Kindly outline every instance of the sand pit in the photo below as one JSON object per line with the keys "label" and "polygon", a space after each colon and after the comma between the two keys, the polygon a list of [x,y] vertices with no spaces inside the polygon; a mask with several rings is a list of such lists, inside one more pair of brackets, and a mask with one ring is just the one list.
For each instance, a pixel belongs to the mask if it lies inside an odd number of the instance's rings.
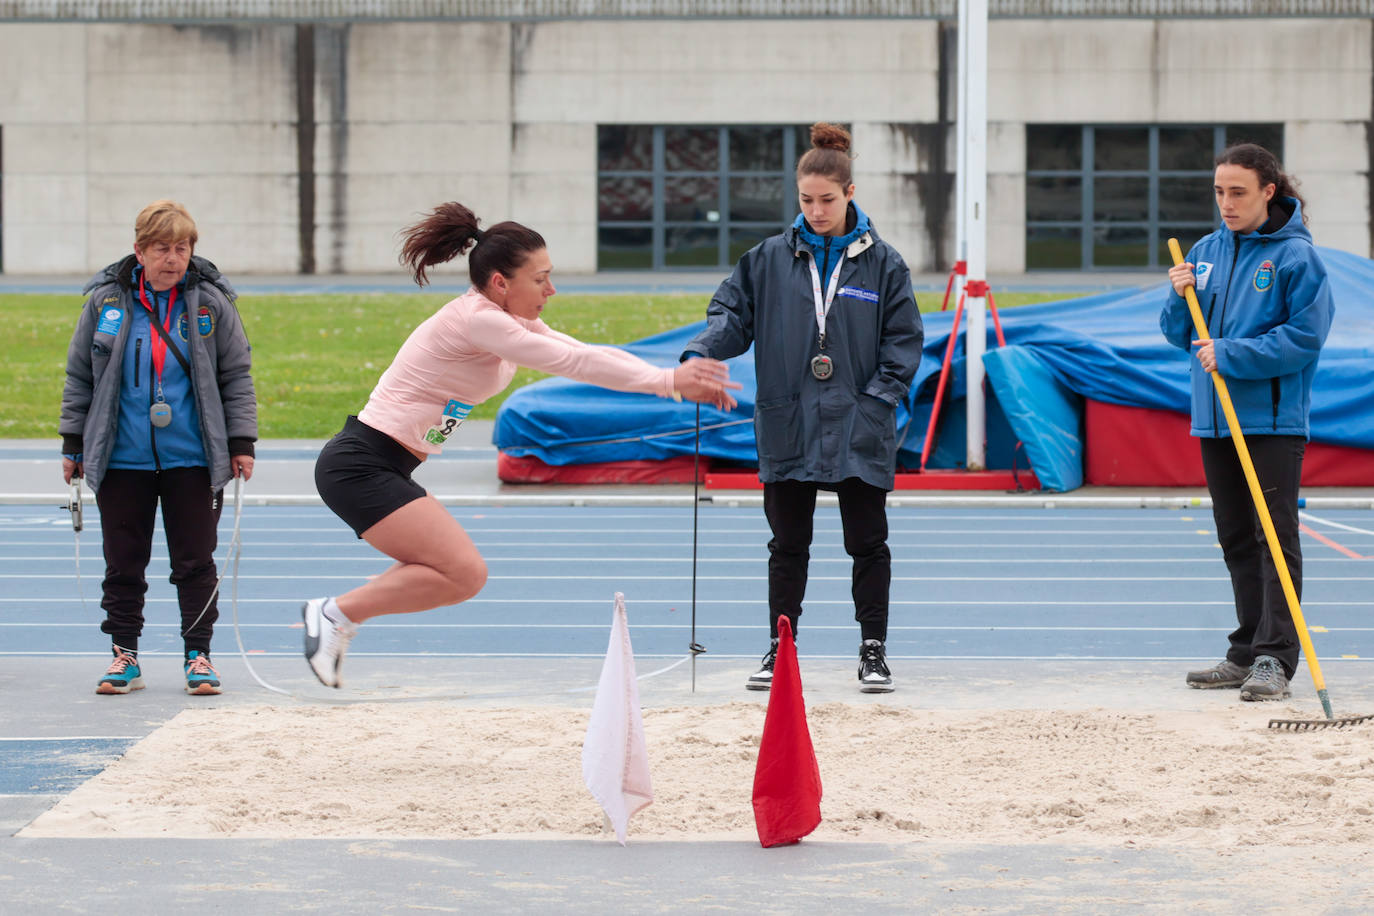
{"label": "sand pit", "polygon": [[[1374,836],[1374,727],[1295,733],[1265,730],[1266,717],[1296,712],[1277,707],[1138,714],[1096,710],[928,710],[826,702],[809,709],[823,783],[822,821],[816,840],[1106,843],[1127,846],[1198,845],[1371,846]],[[426,703],[185,710],[21,832],[24,837],[348,837],[353,838],[598,837],[601,813],[581,782],[580,757],[588,710],[561,708],[481,709]],[[629,839],[755,839],[750,793],[764,711],[759,703],[735,702],[721,705],[646,709],[644,715],[656,801],[631,821]]]}

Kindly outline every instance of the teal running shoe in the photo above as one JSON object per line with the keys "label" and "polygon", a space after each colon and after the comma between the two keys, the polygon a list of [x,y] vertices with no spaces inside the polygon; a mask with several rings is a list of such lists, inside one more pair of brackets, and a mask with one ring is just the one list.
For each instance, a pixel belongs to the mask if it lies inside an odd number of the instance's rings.
{"label": "teal running shoe", "polygon": [[187,654],[184,666],[186,681],[186,693],[193,695],[219,695],[222,691],[217,672],[211,664],[209,656],[197,650],[191,650]]}
{"label": "teal running shoe", "polygon": [[124,694],[144,688],[140,667],[136,655],[116,646],[112,650],[115,657],[96,687],[96,693],[105,695]]}

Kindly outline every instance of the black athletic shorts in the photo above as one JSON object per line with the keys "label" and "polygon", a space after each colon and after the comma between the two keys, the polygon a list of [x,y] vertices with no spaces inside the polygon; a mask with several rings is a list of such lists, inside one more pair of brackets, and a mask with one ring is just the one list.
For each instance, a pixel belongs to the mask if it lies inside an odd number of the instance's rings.
{"label": "black athletic shorts", "polygon": [[411,475],[421,462],[416,456],[389,436],[359,421],[356,416],[349,416],[343,429],[324,446],[316,462],[315,477],[317,488],[325,504],[354,530],[358,536],[401,507],[427,495],[426,490],[412,479]]}

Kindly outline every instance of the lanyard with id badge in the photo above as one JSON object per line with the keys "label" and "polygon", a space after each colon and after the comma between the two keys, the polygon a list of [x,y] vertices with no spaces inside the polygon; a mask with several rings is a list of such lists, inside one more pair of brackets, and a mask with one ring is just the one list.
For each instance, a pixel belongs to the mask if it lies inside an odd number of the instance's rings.
{"label": "lanyard with id badge", "polygon": [[[150,346],[155,386],[153,402],[150,406],[150,422],[154,427],[165,428],[172,423],[172,411],[164,396],[162,378],[170,337],[171,319],[176,299],[176,286],[172,287],[169,292],[165,321],[159,322],[155,308],[147,300],[142,277],[138,285],[140,302],[149,312],[151,335]],[[191,374],[189,365],[173,343],[173,354],[181,364],[189,379]]]}
{"label": "lanyard with id badge", "polygon": [[808,264],[812,280],[815,309],[819,335],[819,348],[822,352],[811,359],[810,366],[813,377],[823,381],[828,379],[834,374],[834,364],[830,357],[824,353],[826,342],[826,321],[838,287],[838,279],[844,260],[842,252],[838,257],[835,268],[829,279],[828,287],[823,298],[819,273],[814,255],[808,252]]}

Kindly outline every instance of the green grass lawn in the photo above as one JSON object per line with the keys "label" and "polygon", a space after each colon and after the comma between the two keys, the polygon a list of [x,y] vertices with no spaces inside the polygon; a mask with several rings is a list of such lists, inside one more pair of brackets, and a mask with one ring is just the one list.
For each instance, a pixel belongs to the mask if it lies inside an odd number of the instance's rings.
{"label": "green grass lawn", "polygon": [[[379,376],[412,329],[447,300],[443,295],[408,294],[242,296],[239,306],[253,350],[253,372],[258,399],[261,438],[325,438],[336,432],[347,414],[359,411]],[[78,295],[0,295],[0,329],[8,355],[0,366],[0,390],[4,409],[0,413],[0,438],[56,438],[67,347],[83,301]],[[626,343],[704,319],[707,295],[558,295],[543,315],[552,327],[590,343]],[[508,393],[545,375],[521,368],[507,391],[474,409],[472,419],[492,419]],[[996,295],[999,308],[1066,298],[1062,294],[1008,293]],[[917,297],[923,311],[938,310],[941,296],[925,292]]]}

